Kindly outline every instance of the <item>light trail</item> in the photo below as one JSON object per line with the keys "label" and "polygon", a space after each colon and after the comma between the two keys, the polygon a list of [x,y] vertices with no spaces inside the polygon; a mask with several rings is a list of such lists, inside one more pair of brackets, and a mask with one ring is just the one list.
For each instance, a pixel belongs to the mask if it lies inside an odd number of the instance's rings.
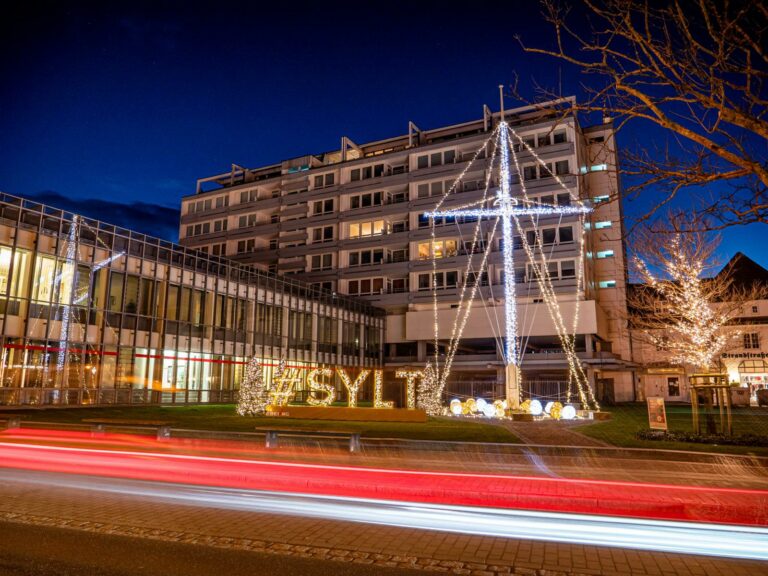
{"label": "light trail", "polygon": [[654,484],[647,483],[453,472],[410,470],[289,462],[130,450],[115,450],[32,444],[0,443],[0,466],[24,469],[220,487],[321,496],[400,501],[446,505],[624,516],[661,520],[676,520],[759,526],[768,525],[768,491],[761,490]]}
{"label": "light trail", "polygon": [[548,512],[492,509],[468,506],[452,506],[377,499],[316,496],[302,494],[265,492],[117,479],[108,480],[78,475],[46,474],[3,470],[0,475],[4,485],[10,482],[43,484],[58,488],[79,489],[184,505],[299,516],[484,536],[560,542],[570,544],[607,546],[642,550],[760,560],[768,560],[768,529],[764,528],[610,517],[584,514],[565,514]]}

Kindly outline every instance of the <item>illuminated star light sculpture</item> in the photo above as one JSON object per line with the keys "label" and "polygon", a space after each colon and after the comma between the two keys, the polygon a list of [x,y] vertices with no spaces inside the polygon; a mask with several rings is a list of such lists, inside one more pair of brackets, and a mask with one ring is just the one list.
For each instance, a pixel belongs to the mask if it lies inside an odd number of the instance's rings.
{"label": "illuminated star light sculpture", "polygon": [[500,180],[501,186],[497,193],[493,208],[464,209],[426,212],[425,216],[430,218],[443,217],[456,217],[501,218],[503,243],[502,248],[504,275],[505,318],[506,338],[505,337],[506,395],[509,406],[515,409],[519,407],[519,359],[517,339],[517,319],[513,252],[513,220],[523,216],[541,216],[583,214],[590,212],[590,208],[582,206],[519,206],[517,200],[511,196],[511,175],[509,157],[509,140],[507,123],[502,120],[500,128]]}

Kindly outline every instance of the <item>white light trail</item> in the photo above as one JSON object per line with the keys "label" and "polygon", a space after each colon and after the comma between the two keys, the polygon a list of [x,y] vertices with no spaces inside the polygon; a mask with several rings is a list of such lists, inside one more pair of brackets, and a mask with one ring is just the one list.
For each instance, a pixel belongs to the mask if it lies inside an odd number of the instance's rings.
{"label": "white light trail", "polygon": [[15,482],[110,493],[185,505],[291,515],[483,536],[559,542],[568,544],[606,546],[673,553],[690,554],[768,561],[768,528],[651,520],[603,516],[424,504],[368,499],[285,494],[129,480],[96,478],[81,476],[1,470],[0,475],[4,485]]}

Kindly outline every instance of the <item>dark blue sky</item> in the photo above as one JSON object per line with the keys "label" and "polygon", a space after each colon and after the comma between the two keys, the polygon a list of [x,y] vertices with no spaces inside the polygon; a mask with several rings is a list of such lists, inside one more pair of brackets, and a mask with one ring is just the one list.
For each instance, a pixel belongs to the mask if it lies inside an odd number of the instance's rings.
{"label": "dark blue sky", "polygon": [[[18,195],[39,196],[47,202],[175,240],[179,199],[194,192],[196,178],[226,171],[232,162],[252,167],[337,148],[342,134],[362,142],[404,133],[409,119],[426,128],[478,118],[483,102],[498,108],[497,84],[511,82],[516,72],[523,89],[535,82],[552,87],[561,81],[564,91],[577,94],[582,77],[547,58],[525,54],[512,36],[519,34],[531,44],[549,43],[550,34],[535,2],[482,2],[464,2],[462,10],[447,2],[276,3],[270,8],[259,3],[119,2],[15,2],[0,24],[0,190]],[[754,244],[757,228],[728,231],[723,248],[725,258],[739,249],[768,266],[768,254]],[[649,137],[647,132],[622,133],[622,144]],[[631,204],[625,209],[630,215],[638,210]]]}

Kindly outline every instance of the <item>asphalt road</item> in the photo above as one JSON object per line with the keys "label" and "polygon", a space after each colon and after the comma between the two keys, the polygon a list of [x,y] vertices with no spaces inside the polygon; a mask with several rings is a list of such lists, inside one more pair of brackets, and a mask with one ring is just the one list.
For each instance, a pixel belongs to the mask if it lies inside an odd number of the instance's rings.
{"label": "asphalt road", "polygon": [[44,575],[49,576],[208,576],[219,574],[230,576],[286,575],[319,576],[323,575],[398,576],[424,576],[422,571],[387,568],[377,566],[308,559],[246,551],[229,550],[203,546],[82,532],[76,530],[25,525],[0,521],[0,574],[8,576]]}

